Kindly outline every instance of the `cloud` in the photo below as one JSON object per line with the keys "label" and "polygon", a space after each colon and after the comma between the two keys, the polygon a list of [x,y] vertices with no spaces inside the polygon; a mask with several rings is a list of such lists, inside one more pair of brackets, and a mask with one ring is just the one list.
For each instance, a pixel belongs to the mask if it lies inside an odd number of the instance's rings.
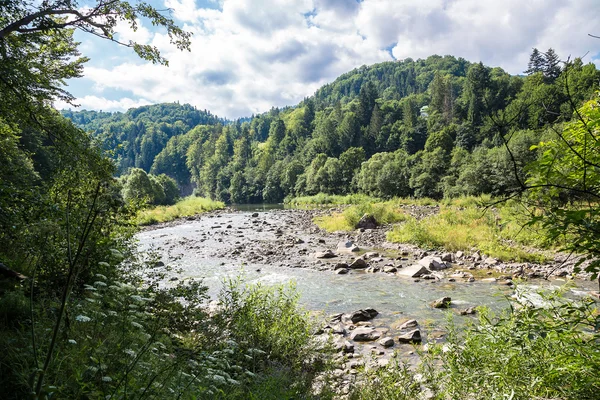
{"label": "cloud", "polygon": [[[293,105],[339,75],[359,66],[389,60],[451,54],[492,66],[499,66],[516,75],[525,69],[532,47],[544,50],[552,46],[561,57],[581,56],[590,51],[598,63],[600,40],[588,37],[588,33],[600,34],[595,24],[600,18],[600,7],[595,0],[506,0],[501,2],[477,0],[312,0],[164,0],[165,6],[172,9],[172,16],[189,31],[193,32],[191,52],[180,52],[170,45],[168,35],[143,22],[135,32],[120,26],[118,30],[121,39],[137,41],[157,46],[170,61],[170,68],[145,63],[131,55],[124,59],[121,52],[112,60],[95,52],[83,75],[94,84],[74,90],[84,108],[125,109],[136,102],[187,102],[221,116],[233,118],[264,112],[275,106]],[[82,37],[84,50],[89,38]]]}

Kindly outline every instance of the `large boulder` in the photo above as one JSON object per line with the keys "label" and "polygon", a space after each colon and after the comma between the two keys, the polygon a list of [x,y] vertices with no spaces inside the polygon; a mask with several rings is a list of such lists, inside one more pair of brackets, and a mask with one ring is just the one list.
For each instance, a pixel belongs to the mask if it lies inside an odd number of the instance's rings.
{"label": "large boulder", "polygon": [[382,334],[374,328],[370,327],[360,327],[353,330],[351,334],[350,339],[354,341],[371,341],[376,340],[380,338]]}
{"label": "large boulder", "polygon": [[428,256],[425,257],[418,261],[418,265],[419,264],[427,268],[432,271],[436,271],[445,269],[449,267],[440,257]]}
{"label": "large boulder", "polygon": [[350,270],[351,269],[363,269],[368,268],[368,264],[364,259],[360,258],[359,258],[355,260],[349,265]]}
{"label": "large boulder", "polygon": [[379,314],[375,309],[371,308],[366,308],[368,309],[362,309],[351,313],[347,315],[348,319],[353,323],[355,324],[359,322],[368,321],[372,319]]}
{"label": "large boulder", "polygon": [[377,222],[374,216],[370,214],[364,214],[360,219],[356,226],[356,228],[361,229],[373,229],[377,228],[379,224]]}
{"label": "large boulder", "polygon": [[405,276],[413,278],[416,278],[430,273],[430,271],[425,267],[421,265],[417,264],[403,268],[400,269],[397,273],[397,275]]}
{"label": "large boulder", "polygon": [[397,339],[399,343],[421,343],[422,340],[420,330],[416,329],[399,335]]}

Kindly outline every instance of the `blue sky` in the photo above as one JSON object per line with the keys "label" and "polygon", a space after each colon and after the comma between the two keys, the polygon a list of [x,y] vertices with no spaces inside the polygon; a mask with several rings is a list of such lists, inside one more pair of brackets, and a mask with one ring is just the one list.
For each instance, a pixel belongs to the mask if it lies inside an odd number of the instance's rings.
{"label": "blue sky", "polygon": [[[191,52],[180,52],[170,45],[164,32],[143,21],[135,33],[126,25],[118,27],[118,38],[123,41],[133,40],[157,46],[170,61],[169,67],[153,65],[139,59],[132,50],[77,32],[81,52],[92,60],[85,67],[84,77],[68,82],[68,88],[77,98],[81,109],[119,111],[145,104],[177,101],[194,105],[223,117],[236,118],[266,111],[273,106],[293,105],[339,75],[361,65],[403,58],[424,58],[432,54],[451,54],[492,66],[500,66],[512,74],[523,73],[533,46],[543,51],[552,46],[563,59],[586,55],[585,61],[600,64],[600,40],[589,37],[587,33],[600,34],[600,2],[596,0],[362,0],[152,0],[157,9],[169,9],[173,18],[193,35]],[[69,106],[58,102],[57,109]]]}

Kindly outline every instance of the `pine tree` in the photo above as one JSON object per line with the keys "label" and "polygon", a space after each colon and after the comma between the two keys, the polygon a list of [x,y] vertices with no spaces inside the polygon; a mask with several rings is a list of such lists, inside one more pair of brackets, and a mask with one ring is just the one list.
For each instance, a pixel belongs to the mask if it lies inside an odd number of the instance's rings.
{"label": "pine tree", "polygon": [[541,54],[537,48],[533,48],[528,64],[528,69],[524,72],[529,75],[539,72],[543,72],[545,64],[545,56]]}
{"label": "pine tree", "polygon": [[543,69],[544,77],[552,81],[553,81],[561,74],[560,60],[558,56],[552,48],[549,48],[547,52],[545,52],[543,56],[544,60]]}

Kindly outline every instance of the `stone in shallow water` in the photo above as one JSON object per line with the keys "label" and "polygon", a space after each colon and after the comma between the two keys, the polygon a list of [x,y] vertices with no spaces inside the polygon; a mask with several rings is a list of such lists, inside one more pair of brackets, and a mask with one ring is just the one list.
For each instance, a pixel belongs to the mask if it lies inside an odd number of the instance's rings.
{"label": "stone in shallow water", "polygon": [[449,308],[451,303],[451,298],[449,297],[443,297],[432,302],[431,305],[434,308]]}
{"label": "stone in shallow water", "polygon": [[415,264],[416,265],[409,266],[401,269],[396,273],[401,276],[405,276],[413,278],[416,278],[426,274],[429,274],[430,271],[425,267],[424,266]]}
{"label": "stone in shallow water", "polygon": [[381,339],[380,339],[378,343],[382,346],[386,348],[391,347],[394,345],[394,341],[393,338],[389,337],[385,337]]}
{"label": "stone in shallow water", "polygon": [[400,335],[397,339],[399,343],[421,343],[422,339],[421,337],[420,330],[416,329]]}
{"label": "stone in shallow water", "polygon": [[353,330],[350,338],[354,341],[372,341],[380,338],[382,333],[371,327],[360,327]]}
{"label": "stone in shallow water", "polygon": [[355,324],[359,322],[366,321],[368,321],[372,319],[379,314],[375,309],[371,308],[366,308],[368,309],[362,309],[354,312],[348,315],[348,319],[353,323]]}

